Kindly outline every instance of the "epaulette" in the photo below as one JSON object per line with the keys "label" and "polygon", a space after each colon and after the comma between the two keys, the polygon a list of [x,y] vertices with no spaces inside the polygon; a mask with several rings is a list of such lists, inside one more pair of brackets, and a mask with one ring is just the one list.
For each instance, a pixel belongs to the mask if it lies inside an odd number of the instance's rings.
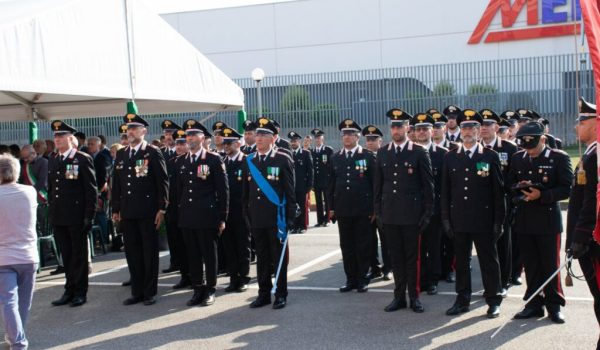
{"label": "epaulette", "polygon": [[286,152],[279,149],[277,149],[276,152],[276,154],[279,154],[284,156],[289,159],[289,160],[293,162],[293,158],[287,153]]}

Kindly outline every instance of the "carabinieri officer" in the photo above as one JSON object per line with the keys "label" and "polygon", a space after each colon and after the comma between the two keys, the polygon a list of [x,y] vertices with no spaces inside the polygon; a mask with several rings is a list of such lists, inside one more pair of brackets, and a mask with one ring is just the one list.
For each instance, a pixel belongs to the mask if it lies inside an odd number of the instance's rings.
{"label": "carabinieri officer", "polygon": [[188,306],[199,305],[206,306],[214,304],[217,278],[217,242],[226,225],[229,205],[229,188],[225,166],[219,154],[208,151],[202,147],[205,134],[207,130],[202,124],[190,118],[185,122],[183,127],[186,132],[186,138],[189,148],[189,152],[181,162],[177,179],[177,193],[179,218],[178,223],[182,230],[187,252],[192,286],[194,293],[191,299],[187,302]]}
{"label": "carabinieri officer", "polygon": [[273,285],[271,280],[272,268],[278,269],[281,255],[284,254],[277,281],[273,309],[285,308],[287,300],[287,267],[289,256],[288,250],[283,250],[283,244],[287,236],[287,227],[291,226],[298,210],[295,198],[294,174],[293,159],[284,150],[274,149],[275,137],[278,131],[273,123],[268,118],[260,118],[256,123],[256,152],[250,155],[244,167],[244,171],[249,173],[244,189],[243,207],[249,218],[257,256],[257,278],[259,286],[258,297],[250,304],[250,308],[258,308],[272,303],[270,293]]}

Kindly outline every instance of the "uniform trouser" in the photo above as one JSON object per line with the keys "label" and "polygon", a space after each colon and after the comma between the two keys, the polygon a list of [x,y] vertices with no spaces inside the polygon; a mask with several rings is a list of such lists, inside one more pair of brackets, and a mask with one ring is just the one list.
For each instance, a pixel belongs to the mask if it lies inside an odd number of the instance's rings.
{"label": "uniform trouser", "polygon": [[[283,244],[277,237],[277,227],[271,228],[252,228],[251,231],[254,239],[257,258],[257,279],[259,287],[259,297],[270,298],[270,293],[273,286],[271,278],[271,272],[275,273],[279,265],[279,261],[282,253]],[[278,279],[275,297],[287,297],[287,270],[289,259],[289,242],[288,242]]]}
{"label": "uniform trouser", "polygon": [[54,235],[57,244],[61,252],[66,279],[65,288],[65,293],[74,296],[86,296],[88,288],[88,247],[87,232],[83,232],[83,219],[81,225],[66,226],[54,225]]}
{"label": "uniform trouser", "polygon": [[250,279],[249,277],[250,259],[250,231],[248,225],[244,218],[230,218],[226,224],[226,228],[222,234],[222,238],[225,250],[227,263],[227,269],[230,276],[230,283],[235,286],[248,283]]}
{"label": "uniform trouser", "polygon": [[441,224],[439,216],[434,216],[422,235],[421,254],[422,266],[421,279],[424,285],[428,287],[437,285],[441,275],[441,258],[442,230]]}
{"label": "uniform trouser", "polygon": [[179,269],[182,278],[189,279],[189,267],[185,245],[182,231],[178,226],[176,215],[168,215],[166,218],[167,237],[170,251],[170,265]]}
{"label": "uniform trouser", "polygon": [[512,257],[511,276],[520,276],[522,272],[523,268],[523,263],[520,251],[521,250],[519,242],[520,237],[513,233],[511,225],[511,231]]}
{"label": "uniform trouser", "polygon": [[579,264],[583,273],[589,288],[594,300],[594,310],[597,321],[600,326],[600,258],[596,257],[591,257],[587,254],[579,259]]}
{"label": "uniform trouser", "polygon": [[[519,248],[522,253],[521,258],[523,262],[526,276],[527,287],[523,300],[527,299],[557,270],[560,265],[561,234],[547,235],[537,235],[518,233],[519,244]],[[562,290],[560,272],[546,285],[542,293],[540,293],[525,306],[532,309],[537,309],[541,308],[545,305],[549,312],[556,312],[560,310],[560,306],[565,306],[565,298]]]}
{"label": "uniform trouser", "polygon": [[131,277],[131,288],[133,297],[142,297],[147,298],[154,297],[157,293],[158,272],[159,260],[158,236],[153,218],[145,218],[141,219],[123,219],[121,223],[123,231],[126,258]]}
{"label": "uniform trouser", "polygon": [[202,228],[198,229],[182,228],[183,235],[187,251],[190,275],[190,279],[192,287],[195,291],[200,291],[204,289],[209,292],[215,292],[217,280],[218,261],[217,242],[219,234],[217,228]]}
{"label": "uniform trouser", "polygon": [[311,206],[310,199],[310,192],[306,194],[305,195],[305,210],[304,215],[305,219],[304,223],[304,227],[308,227],[309,225],[309,220],[310,204]]}
{"label": "uniform trouser", "polygon": [[484,295],[487,305],[500,305],[502,301],[500,293],[500,270],[496,245],[492,232],[471,233],[455,232],[454,240],[454,244],[456,256],[456,285],[455,285],[457,296],[456,302],[462,306],[466,306],[470,304],[472,289],[471,281],[470,260],[472,253],[472,246],[475,245],[480,266],[484,288]]}
{"label": "uniform trouser", "polygon": [[217,242],[217,247],[218,273],[221,272],[226,271],[227,263],[226,255],[224,245],[222,238],[223,237],[218,237]]}
{"label": "uniform trouser", "polygon": [[[371,223],[372,237],[371,247],[372,251],[371,266],[371,272],[380,270],[384,273],[390,272],[392,268],[391,259],[388,246],[387,240],[383,232],[383,226],[380,219],[377,218],[375,223]],[[382,264],[380,267],[379,256],[379,240],[381,243],[381,250]]]}
{"label": "uniform trouser", "polygon": [[296,191],[295,196],[296,194],[297,203],[299,206],[301,214],[299,216],[294,219],[294,221],[292,229],[307,229],[305,217],[306,215],[306,201],[307,197],[305,191]]}
{"label": "uniform trouser", "polygon": [[317,217],[317,224],[321,224],[328,223],[328,219],[329,205],[328,200],[326,194],[326,189],[321,189],[315,188],[314,190],[316,203]]}
{"label": "uniform trouser", "polygon": [[394,294],[396,298],[405,299],[407,287],[410,300],[418,299],[420,291],[420,252],[421,236],[416,225],[389,225],[384,223],[384,228],[383,232],[389,245],[389,250],[391,257],[395,286]]}
{"label": "uniform trouser", "polygon": [[451,237],[450,239],[446,234],[442,234],[441,241],[440,253],[441,261],[441,274],[440,278],[445,279],[449,273],[455,271],[455,256],[454,241]]}
{"label": "uniform trouser", "polygon": [[367,276],[370,265],[372,251],[371,247],[372,239],[370,218],[366,215],[360,215],[362,216],[338,217],[338,226],[343,262],[344,271],[346,276],[346,285],[353,286],[364,285],[368,284]]}
{"label": "uniform trouser", "polygon": [[497,247],[501,278],[501,288],[508,288],[510,279],[512,275],[512,237],[511,226],[508,222],[503,225],[503,233],[496,243]]}

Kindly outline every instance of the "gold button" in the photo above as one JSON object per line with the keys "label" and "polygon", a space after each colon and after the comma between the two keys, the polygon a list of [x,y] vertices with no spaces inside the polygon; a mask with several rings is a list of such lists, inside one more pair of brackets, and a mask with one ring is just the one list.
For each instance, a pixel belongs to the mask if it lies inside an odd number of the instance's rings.
{"label": "gold button", "polygon": [[397,184],[397,181],[393,181],[394,184]]}
{"label": "gold button", "polygon": [[465,180],[466,181],[468,181],[470,179],[466,177]]}
{"label": "gold button", "polygon": [[394,189],[393,192],[394,193],[398,192]]}
{"label": "gold button", "polygon": [[129,194],[131,194],[131,191],[126,192]]}
{"label": "gold button", "polygon": [[468,187],[464,187],[464,190],[468,190]]}
{"label": "gold button", "polygon": [[189,202],[192,202],[192,199],[190,197]]}
{"label": "gold button", "polygon": [[256,196],[258,197],[256,198],[260,200],[262,198],[260,196]]}
{"label": "gold button", "polygon": [[349,188],[351,187],[346,187],[347,190],[351,189]]}
{"label": "gold button", "polygon": [[464,200],[467,200],[469,198],[466,196],[465,195]]}

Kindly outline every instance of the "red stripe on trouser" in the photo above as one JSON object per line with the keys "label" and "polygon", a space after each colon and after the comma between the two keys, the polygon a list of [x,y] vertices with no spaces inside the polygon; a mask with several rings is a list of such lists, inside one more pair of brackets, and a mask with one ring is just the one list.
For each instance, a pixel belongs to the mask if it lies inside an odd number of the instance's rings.
{"label": "red stripe on trouser", "polygon": [[[561,246],[561,236],[559,232],[557,235],[557,257],[556,266],[557,270],[559,268],[561,264],[560,260]],[[559,271],[556,278],[557,278],[557,290],[560,296],[564,298],[564,297],[561,284],[561,276],[560,271]]]}
{"label": "red stripe on trouser", "polygon": [[592,260],[593,264],[594,272],[598,289],[600,289],[600,260],[597,258],[593,258]]}
{"label": "red stripe on trouser", "polygon": [[418,245],[417,256],[417,260],[416,265],[417,263],[416,285],[416,289],[417,297],[419,296],[420,290],[420,282],[421,256],[420,251],[421,253],[421,234],[419,234],[418,237]]}
{"label": "red stripe on trouser", "polygon": [[309,215],[311,202],[310,199],[310,192],[306,194],[305,211],[305,227],[308,227],[309,223]]}
{"label": "red stripe on trouser", "polygon": [[451,271],[456,271],[456,255],[453,255],[451,265]]}

